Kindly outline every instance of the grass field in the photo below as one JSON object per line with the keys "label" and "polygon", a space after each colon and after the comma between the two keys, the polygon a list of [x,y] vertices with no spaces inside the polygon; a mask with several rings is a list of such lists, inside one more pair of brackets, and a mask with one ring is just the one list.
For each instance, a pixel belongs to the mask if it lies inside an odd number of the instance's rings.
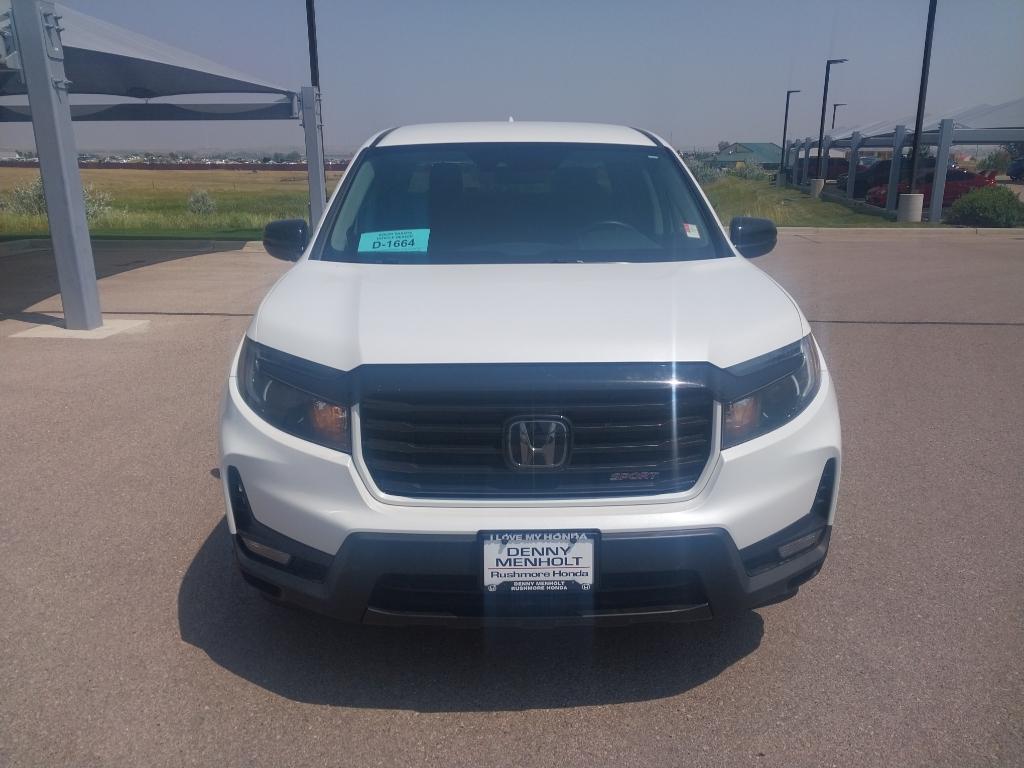
{"label": "grass field", "polygon": [[[109,193],[112,198],[111,212],[89,226],[95,236],[216,238],[221,239],[258,239],[265,224],[274,219],[307,217],[307,178],[304,171],[152,170],[122,169],[83,169],[83,183]],[[0,238],[28,237],[46,235],[48,231],[45,216],[17,216],[0,208]],[[16,187],[31,182],[38,172],[35,168],[0,168],[0,202]],[[191,214],[187,208],[189,192],[200,189],[208,191],[216,204],[216,212],[205,215]],[[332,191],[342,172],[328,172],[328,188]]]}
{"label": "grass field", "polygon": [[[164,237],[232,239],[259,239],[264,225],[274,219],[307,217],[306,172],[274,171],[87,169],[82,171],[83,182],[112,195],[112,209],[90,225],[92,234],[101,237]],[[883,218],[856,213],[840,205],[816,200],[790,189],[780,190],[767,183],[727,177],[708,185],[707,192],[724,225],[737,214],[771,218],[778,226],[861,227],[894,226]],[[0,239],[46,236],[48,230],[45,216],[16,215],[3,209],[3,201],[15,187],[31,182],[39,172],[31,168],[0,168]],[[204,215],[191,214],[186,207],[191,190],[207,190],[216,204],[216,212]],[[342,172],[328,172],[328,188],[333,190]]]}
{"label": "grass field", "polygon": [[766,182],[754,181],[727,176],[704,188],[723,224],[727,227],[732,217],[743,215],[772,219],[777,226],[816,227],[871,227],[904,226],[880,217],[855,212],[837,203],[825,202],[790,188],[780,189]]}

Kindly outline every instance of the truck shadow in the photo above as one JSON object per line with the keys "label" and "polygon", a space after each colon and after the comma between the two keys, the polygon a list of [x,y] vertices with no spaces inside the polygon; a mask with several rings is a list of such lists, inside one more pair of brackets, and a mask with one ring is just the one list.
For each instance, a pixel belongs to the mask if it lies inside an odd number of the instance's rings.
{"label": "truck shadow", "polygon": [[755,611],[728,620],[682,625],[642,625],[617,629],[488,630],[394,629],[342,625],[327,618],[269,604],[241,580],[234,563],[225,522],[220,521],[195,556],[180,585],[177,603],[181,639],[204,651],[217,664],[240,677],[283,697],[301,702],[363,708],[399,709],[426,712],[500,711],[612,704],[673,696],[708,681],[759,647],[764,623]]}

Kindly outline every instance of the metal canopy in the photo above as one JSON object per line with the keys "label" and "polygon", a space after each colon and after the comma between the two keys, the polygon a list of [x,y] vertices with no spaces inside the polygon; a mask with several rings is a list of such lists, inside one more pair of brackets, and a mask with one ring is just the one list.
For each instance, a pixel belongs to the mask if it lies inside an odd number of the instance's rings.
{"label": "metal canopy", "polygon": [[[931,182],[931,198],[929,206],[929,221],[940,222],[943,207],[945,181],[950,159],[950,149],[956,145],[993,145],[1024,141],[1024,97],[993,106],[981,105],[957,112],[952,116],[936,121],[924,122],[918,146],[935,146],[937,151]],[[883,121],[841,134],[842,138],[825,137],[820,154],[826,156],[831,148],[848,149],[850,166],[855,168],[862,149],[890,149],[892,153],[887,191],[886,210],[894,211],[900,194],[899,187],[902,177],[902,151],[912,143],[913,133],[906,130],[905,124]],[[806,168],[811,148],[818,149],[818,141],[809,137],[802,141],[793,141],[785,150],[786,159],[785,166],[792,169],[793,181],[798,186],[808,185]],[[847,174],[846,198],[853,199],[857,175],[855,171]],[[805,159],[803,167],[797,163],[801,151]],[[785,167],[779,171],[785,173]]]}
{"label": "metal canopy", "polygon": [[[145,99],[186,94],[213,93],[250,93],[292,95],[292,90],[258,80],[186,51],[55,3],[55,10],[60,19],[65,71],[69,82],[68,91],[73,94],[100,94]],[[0,68],[0,95],[27,95],[26,84],[17,72]],[[4,12],[10,3],[0,0],[0,13]]]}
{"label": "metal canopy", "polygon": [[[95,271],[85,212],[71,119],[123,121],[160,120],[205,120],[302,119],[305,129],[312,223],[316,223],[325,208],[325,194],[319,89],[304,86],[299,93],[250,77],[193,54],[45,0],[0,0],[0,97],[27,96],[27,103],[0,103],[0,123],[32,121],[47,206],[50,231],[67,328],[87,330],[102,325]],[[187,94],[263,94],[274,99],[260,103],[180,103],[150,100]],[[132,99],[125,103],[70,103],[73,94]]]}
{"label": "metal canopy", "polygon": [[[993,105],[983,104],[960,110],[945,117],[952,120],[955,129],[1003,129],[1024,127],[1024,97]],[[849,129],[840,130],[835,133],[836,138],[849,139],[855,133],[868,137],[892,136],[896,126],[913,123],[914,117],[910,115],[894,120],[883,120]],[[926,116],[922,131],[922,138],[929,132],[938,132],[942,120]],[[998,140],[992,143],[1002,143]]]}
{"label": "metal canopy", "polygon": [[[180,121],[213,120],[223,121],[240,120],[269,120],[296,119],[298,115],[298,101],[295,97],[291,99],[261,103],[232,103],[131,102],[111,104],[70,104],[71,120],[78,121]],[[0,104],[0,122],[32,122],[31,110],[28,104]]]}

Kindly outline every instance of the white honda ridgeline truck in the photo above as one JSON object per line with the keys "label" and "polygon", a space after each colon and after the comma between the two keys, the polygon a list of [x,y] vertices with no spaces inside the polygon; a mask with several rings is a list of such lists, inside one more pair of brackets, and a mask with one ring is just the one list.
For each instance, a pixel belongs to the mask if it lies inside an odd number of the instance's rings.
{"label": "white honda ridgeline truck", "polygon": [[314,232],[301,220],[273,222],[263,240],[272,256],[298,261],[269,292],[249,326],[231,368],[221,415],[221,465],[230,531],[243,577],[266,596],[355,622],[455,624],[616,623],[710,618],[787,599],[820,571],[828,549],[840,471],[840,427],[833,384],[807,322],[789,295],[747,259],[769,252],[776,242],[776,227],[765,219],[733,218],[728,237],[682,160],[660,138],[633,128],[589,124],[483,123],[408,126],[381,132],[360,149]]}

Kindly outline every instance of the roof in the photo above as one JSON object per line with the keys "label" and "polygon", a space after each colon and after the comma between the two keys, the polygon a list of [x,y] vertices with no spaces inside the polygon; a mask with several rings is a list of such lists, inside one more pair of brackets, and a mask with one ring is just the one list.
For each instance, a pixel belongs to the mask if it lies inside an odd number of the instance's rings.
{"label": "roof", "polygon": [[529,122],[504,122],[489,122],[438,123],[402,126],[386,134],[377,146],[394,146],[428,144],[501,142],[547,142],[612,144],[646,146],[655,146],[654,142],[637,129],[621,126],[591,123]]}
{"label": "roof", "polygon": [[[291,95],[291,90],[258,80],[191,53],[57,4],[63,30],[61,36],[70,93],[99,94],[148,99],[163,96],[206,93],[255,93]],[[26,90],[18,72],[0,69],[0,95],[24,95]],[[0,0],[0,14],[10,8],[9,0]]]}
{"label": "roof", "polygon": [[771,163],[779,163],[782,149],[779,145],[771,142],[738,142],[730,145],[718,153],[717,160],[724,162],[743,162],[747,160],[752,160],[760,164]]}

